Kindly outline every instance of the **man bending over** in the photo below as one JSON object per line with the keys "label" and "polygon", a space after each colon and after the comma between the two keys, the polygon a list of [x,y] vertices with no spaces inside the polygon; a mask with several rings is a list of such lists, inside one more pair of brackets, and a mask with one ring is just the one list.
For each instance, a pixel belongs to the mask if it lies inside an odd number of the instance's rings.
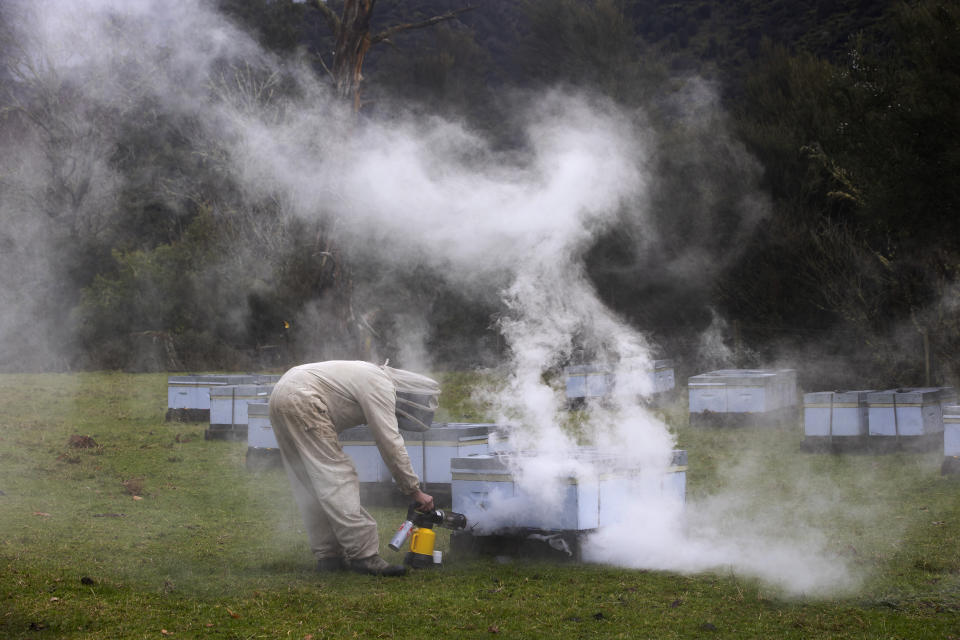
{"label": "man bending over", "polygon": [[328,361],[297,366],[287,371],[275,385],[269,400],[270,419],[294,495],[303,518],[312,551],[317,559],[318,570],[325,572],[345,569],[376,575],[404,575],[407,567],[387,563],[379,554],[379,541],[376,522],[360,504],[360,485],[355,467],[340,445],[337,434],[350,427],[366,424],[372,433],[381,456],[400,490],[425,511],[434,509],[433,498],[421,490],[398,428],[423,432],[430,427],[439,392],[439,384],[430,378],[406,371],[359,361]]}

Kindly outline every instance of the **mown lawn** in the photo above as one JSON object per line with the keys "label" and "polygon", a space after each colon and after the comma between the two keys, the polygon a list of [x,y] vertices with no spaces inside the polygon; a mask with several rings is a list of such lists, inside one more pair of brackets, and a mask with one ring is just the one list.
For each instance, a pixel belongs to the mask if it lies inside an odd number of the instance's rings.
{"label": "mown lawn", "polygon": [[[664,412],[689,454],[688,497],[699,502],[733,486],[749,499],[730,504],[730,510],[767,514],[827,531],[829,547],[860,575],[856,589],[837,595],[791,594],[732,569],[690,574],[531,560],[452,556],[442,531],[438,547],[446,552],[444,567],[393,579],[344,574],[325,578],[314,573],[298,514],[281,471],[249,473],[244,464],[246,444],[203,440],[204,424],[165,423],[166,375],[94,374],[1,376],[0,383],[0,638],[754,638],[960,638],[960,477],[939,475],[942,452],[839,456],[801,453],[799,429],[691,429],[685,426],[682,400]],[[470,376],[451,377],[445,419],[477,420],[482,416],[463,399]],[[383,555],[400,560],[385,544],[404,514],[401,508],[372,508],[380,523]],[[90,436],[97,446],[82,449],[69,444],[73,435]]]}

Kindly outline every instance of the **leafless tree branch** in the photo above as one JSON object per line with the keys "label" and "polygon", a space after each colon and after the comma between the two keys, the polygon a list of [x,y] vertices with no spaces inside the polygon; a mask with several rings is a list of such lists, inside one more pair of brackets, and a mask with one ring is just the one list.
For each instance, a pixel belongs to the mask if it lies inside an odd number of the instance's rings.
{"label": "leafless tree branch", "polygon": [[320,11],[334,35],[340,34],[341,23],[340,19],[332,9],[330,9],[324,0],[314,0],[313,7]]}
{"label": "leafless tree branch", "polygon": [[333,72],[323,59],[322,55],[317,54],[315,57],[327,75],[331,79],[329,80],[335,81],[335,77]]}
{"label": "leafless tree branch", "polygon": [[431,26],[435,24],[455,18],[457,15],[475,9],[471,6],[451,11],[445,14],[432,17],[426,20],[420,22],[395,25],[371,37],[371,44],[375,44],[387,40],[395,34],[406,31]]}

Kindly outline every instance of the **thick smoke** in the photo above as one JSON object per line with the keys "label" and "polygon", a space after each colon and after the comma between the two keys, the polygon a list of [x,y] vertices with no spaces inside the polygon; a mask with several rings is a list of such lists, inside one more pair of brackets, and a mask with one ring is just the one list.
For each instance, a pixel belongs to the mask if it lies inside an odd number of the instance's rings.
{"label": "thick smoke", "polygon": [[[4,11],[17,45],[7,50],[30,90],[51,90],[50,104],[76,94],[76,109],[59,102],[50,122],[58,131],[41,130],[16,141],[21,153],[4,163],[3,216],[19,229],[13,270],[5,270],[1,290],[3,345],[23,323],[22,285],[41,282],[31,295],[49,296],[52,268],[43,207],[58,207],[54,214],[75,216],[77,234],[114,223],[100,218],[119,187],[104,160],[115,140],[117,124],[143,117],[139,106],[149,102],[189,120],[221,169],[228,171],[251,203],[270,198],[295,217],[332,217],[346,252],[384,272],[421,268],[472,296],[499,297],[504,310],[499,329],[507,342],[506,383],[488,396],[499,421],[515,425],[508,446],[529,454],[517,473],[522,486],[555,504],[569,476],[594,477],[601,471],[579,456],[585,442],[601,453],[616,453],[617,466],[643,470],[637,489],[644,499],[624,506],[627,526],[607,530],[587,551],[598,562],[695,572],[725,566],[803,592],[843,582],[843,567],[822,558],[819,546],[767,545],[765,532],[746,529],[752,515],[725,519],[732,495],[690,506],[688,529],[680,503],[660,492],[661,478],[669,470],[676,439],[639,399],[650,395],[653,344],[602,303],[585,272],[584,256],[599,235],[613,231],[626,219],[652,250],[658,237],[647,210],[656,182],[649,165],[658,136],[645,126],[642,114],[625,113],[605,99],[557,89],[516,106],[525,136],[509,152],[498,148],[459,122],[399,115],[388,121],[351,119],[307,69],[275,61],[200,0],[64,0],[60,2],[13,2]],[[611,365],[617,374],[617,390],[608,404],[593,407],[572,425],[555,373],[579,351]],[[399,308],[400,326],[409,329],[406,357],[426,367],[425,324],[416,309]],[[757,197],[742,193],[743,215],[727,212],[733,242],[758,219]],[[711,133],[726,157],[724,167],[755,171],[755,166],[720,128]],[[690,117],[701,123],[715,106],[699,84]],[[700,265],[691,251],[682,251],[675,264],[678,270]],[[714,228],[700,220],[695,232],[708,239]],[[803,538],[816,541],[816,531],[803,530]],[[269,247],[270,238],[257,238],[260,247]],[[296,87],[280,92],[281,80]]]}

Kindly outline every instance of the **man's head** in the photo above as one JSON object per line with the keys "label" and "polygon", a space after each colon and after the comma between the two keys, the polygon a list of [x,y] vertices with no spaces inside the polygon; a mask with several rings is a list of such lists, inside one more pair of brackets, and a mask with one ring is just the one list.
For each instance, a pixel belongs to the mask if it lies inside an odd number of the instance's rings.
{"label": "man's head", "polygon": [[438,406],[438,396],[397,391],[396,414],[399,428],[403,430],[421,432],[430,428],[436,410]]}
{"label": "man's head", "polygon": [[437,382],[425,376],[404,370],[396,369],[383,365],[382,369],[389,375],[395,385],[397,398],[396,405],[396,414],[399,428],[407,431],[422,432],[428,430],[432,423],[434,414],[438,406],[438,399],[440,388]]}

